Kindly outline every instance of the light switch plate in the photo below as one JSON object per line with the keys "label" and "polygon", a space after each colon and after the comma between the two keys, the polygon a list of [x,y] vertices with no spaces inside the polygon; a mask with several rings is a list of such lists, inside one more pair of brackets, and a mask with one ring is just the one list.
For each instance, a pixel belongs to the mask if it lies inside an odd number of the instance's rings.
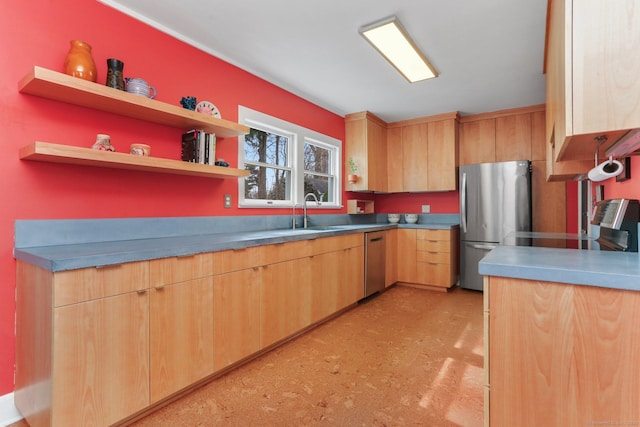
{"label": "light switch plate", "polygon": [[422,205],[422,213],[430,213],[430,205]]}
{"label": "light switch plate", "polygon": [[224,208],[231,208],[232,206],[232,198],[230,194],[224,194]]}

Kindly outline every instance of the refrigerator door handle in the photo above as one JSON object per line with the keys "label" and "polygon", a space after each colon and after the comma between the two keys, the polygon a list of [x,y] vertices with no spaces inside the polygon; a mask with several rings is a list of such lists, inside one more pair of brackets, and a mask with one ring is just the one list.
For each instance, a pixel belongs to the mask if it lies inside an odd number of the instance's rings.
{"label": "refrigerator door handle", "polygon": [[473,247],[475,249],[488,250],[492,250],[496,248],[498,246],[495,244],[473,244],[469,246]]}
{"label": "refrigerator door handle", "polygon": [[466,205],[466,183],[467,179],[466,172],[463,172],[462,176],[461,189],[461,223],[462,233],[467,233]]}

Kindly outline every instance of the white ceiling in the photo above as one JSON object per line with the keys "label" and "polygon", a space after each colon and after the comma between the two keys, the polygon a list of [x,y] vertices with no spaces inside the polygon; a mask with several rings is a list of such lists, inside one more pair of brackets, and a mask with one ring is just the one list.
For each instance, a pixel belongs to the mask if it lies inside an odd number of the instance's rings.
{"label": "white ceiling", "polygon": [[[545,78],[542,74],[547,0],[246,0],[98,0],[340,115],[367,110],[390,122],[454,111],[466,115],[545,103]],[[397,17],[440,74],[438,78],[410,84],[377,53],[357,31],[361,27],[390,16]]]}

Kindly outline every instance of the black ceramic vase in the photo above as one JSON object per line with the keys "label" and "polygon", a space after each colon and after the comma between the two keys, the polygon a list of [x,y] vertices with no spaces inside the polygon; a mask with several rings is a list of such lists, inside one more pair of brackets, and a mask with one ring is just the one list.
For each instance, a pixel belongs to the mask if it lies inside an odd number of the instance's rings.
{"label": "black ceramic vase", "polygon": [[125,87],[123,75],[123,71],[124,63],[118,59],[110,58],[107,61],[107,69],[106,86],[125,91]]}

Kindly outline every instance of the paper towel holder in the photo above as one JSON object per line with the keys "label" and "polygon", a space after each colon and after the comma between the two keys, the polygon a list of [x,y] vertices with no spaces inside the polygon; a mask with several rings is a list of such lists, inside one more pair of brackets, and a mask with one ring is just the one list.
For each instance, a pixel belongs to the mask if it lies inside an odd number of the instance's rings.
{"label": "paper towel holder", "polygon": [[[612,155],[610,155],[608,161],[603,162],[600,166],[599,159],[599,150],[602,144],[604,144],[607,140],[607,136],[602,135],[594,138],[597,142],[595,153],[595,163],[594,168],[589,171],[588,176],[590,180],[598,182],[606,180],[619,175],[623,172],[624,166],[618,161],[614,161]],[[603,176],[602,171],[606,174]]]}

